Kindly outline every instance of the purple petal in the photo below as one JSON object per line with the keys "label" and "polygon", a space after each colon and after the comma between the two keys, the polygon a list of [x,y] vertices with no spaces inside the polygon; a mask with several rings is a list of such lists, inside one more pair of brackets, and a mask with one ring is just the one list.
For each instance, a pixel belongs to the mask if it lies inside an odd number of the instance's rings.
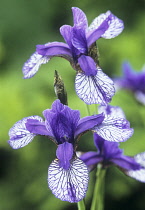
{"label": "purple petal", "polygon": [[36,49],[38,53],[39,54],[44,56],[55,57],[61,57],[66,59],[70,62],[72,62],[72,54],[68,45],[64,43],[58,42],[52,42],[42,45],[38,45],[37,44]]}
{"label": "purple petal", "polygon": [[134,129],[130,128],[129,123],[127,120],[120,118],[115,118],[117,119],[110,117],[112,116],[108,116],[107,118],[106,116],[102,124],[95,127],[94,131],[100,136],[104,139],[110,141],[116,142],[120,142],[125,141],[132,136],[133,132],[133,130]]}
{"label": "purple petal", "polygon": [[87,41],[85,33],[85,29],[84,31],[81,27],[79,28],[74,26],[72,32],[73,34],[72,39],[72,43],[75,48],[79,51],[79,55],[81,53],[88,54],[88,50]]}
{"label": "purple petal", "polygon": [[35,119],[28,119],[26,123],[26,127],[29,132],[37,135],[40,135],[51,136],[49,137],[53,138],[53,136],[51,132],[47,130],[44,122],[41,122]]}
{"label": "purple petal", "polygon": [[81,155],[80,158],[87,166],[92,166],[90,167],[87,168],[91,169],[93,165],[95,165],[103,161],[103,157],[100,156],[102,155],[98,155],[97,152],[89,151],[91,152],[87,152]]}
{"label": "purple petal", "polygon": [[104,115],[102,114],[97,114],[99,115],[94,115],[86,117],[83,118],[79,120],[75,133],[75,138],[81,134],[86,131],[91,130],[96,126],[100,124],[101,124],[104,119]]}
{"label": "purple petal", "polygon": [[96,30],[91,31],[88,33],[87,34],[87,43],[88,47],[89,47],[101,37],[103,36],[103,35],[107,30],[109,26],[108,22],[105,20],[95,29]]}
{"label": "purple petal", "polygon": [[129,170],[137,170],[141,168],[139,164],[134,160],[134,158],[127,156],[122,155],[122,156],[119,157],[121,158],[112,158],[112,159],[111,161],[115,164],[124,169]]}
{"label": "purple petal", "polygon": [[110,102],[112,98],[115,93],[115,90],[113,82],[106,74],[105,75],[99,67],[97,70],[97,74],[94,76],[88,76],[83,73],[78,73],[76,76],[75,82],[75,86],[76,92],[79,98],[85,102],[87,104],[100,104],[105,105]]}
{"label": "purple petal", "polygon": [[73,17],[73,19],[74,25],[81,26],[82,29],[86,29],[88,26],[87,18],[84,12],[80,9],[76,7],[72,7]]}
{"label": "purple petal", "polygon": [[80,66],[82,70],[86,76],[95,76],[97,73],[96,63],[94,61],[90,56],[81,55],[78,60]]}
{"label": "purple petal", "polygon": [[100,36],[106,39],[110,39],[115,37],[117,36],[123,31],[124,27],[123,21],[118,18],[109,11],[108,11],[105,13],[100,15],[96,18],[95,18],[91,24],[88,29],[92,32],[93,31],[99,27],[104,21],[107,21],[109,26],[105,32]]}
{"label": "purple petal", "polygon": [[14,125],[9,131],[10,140],[8,142],[13,149],[18,149],[25,146],[31,142],[36,135],[28,131],[25,124],[26,123],[28,119],[35,119],[41,122],[43,122],[43,119],[41,117],[37,116],[30,116],[32,117],[28,117],[24,118],[16,123]]}
{"label": "purple petal", "polygon": [[44,116],[46,120],[46,124],[47,130],[51,130],[52,131],[54,136],[58,143],[58,144],[62,143],[66,140],[71,143],[74,143],[74,133],[76,129],[78,122],[80,118],[80,112],[77,110],[73,110],[68,107],[68,106],[61,104],[59,100],[56,100],[53,104],[51,109],[50,110],[48,109],[43,112]]}
{"label": "purple petal", "polygon": [[48,183],[49,187],[52,191],[52,192],[55,196],[63,201],[67,201],[72,203],[77,202],[78,202],[84,198],[86,194],[88,186],[89,176],[87,167],[80,159],[76,159],[72,161],[72,162],[69,169],[67,170],[66,170],[59,166],[59,164],[57,160],[54,160],[49,167],[48,172]]}
{"label": "purple petal", "polygon": [[59,166],[66,170],[68,170],[70,166],[70,160],[72,159],[73,153],[73,145],[71,143],[65,142],[62,144],[58,145],[57,152],[56,150],[56,155],[59,161]]}
{"label": "purple petal", "polygon": [[67,44],[69,45],[70,49],[72,49],[72,40],[71,42],[72,38],[72,27],[69,25],[62,25],[64,26],[60,27],[60,32]]}
{"label": "purple petal", "polygon": [[23,75],[24,75],[24,79],[27,79],[33,77],[37,72],[42,64],[46,64],[50,59],[48,56],[44,56],[39,54],[36,52],[35,53],[31,55],[31,56],[24,65],[22,69]]}
{"label": "purple petal", "polygon": [[126,174],[127,175],[141,182],[145,182],[145,152],[144,152],[142,153],[141,153],[135,156],[134,159],[139,165],[140,163],[141,168],[138,170],[129,170],[125,172]]}
{"label": "purple petal", "polygon": [[111,115],[112,118],[124,118],[125,119],[126,118],[124,113],[122,109],[120,107],[116,106],[106,105],[108,106],[99,106],[98,108],[98,112],[101,113],[103,112],[105,116],[110,115]]}

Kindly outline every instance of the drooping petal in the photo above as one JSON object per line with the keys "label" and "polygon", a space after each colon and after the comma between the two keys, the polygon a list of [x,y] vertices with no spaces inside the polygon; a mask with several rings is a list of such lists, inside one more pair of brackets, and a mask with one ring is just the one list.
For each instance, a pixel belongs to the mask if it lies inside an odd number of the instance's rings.
{"label": "drooping petal", "polygon": [[81,55],[78,59],[79,64],[82,70],[86,76],[95,76],[97,73],[96,63],[94,61],[90,56]]}
{"label": "drooping petal", "polygon": [[131,170],[125,171],[126,175],[127,175],[141,182],[145,182],[145,152],[138,154],[134,157],[134,158],[137,163],[140,164],[141,168],[138,170]]}
{"label": "drooping petal", "polygon": [[84,12],[80,9],[76,7],[72,7],[73,17],[74,26],[75,25],[79,26],[83,29],[86,29],[88,27],[88,23],[87,18]]}
{"label": "drooping petal", "polygon": [[110,141],[116,142],[120,142],[125,141],[132,136],[133,132],[133,130],[130,126],[128,121],[122,118],[112,118],[111,116],[107,116],[109,117],[105,118],[101,125],[96,126],[94,130],[96,133],[104,139]]}
{"label": "drooping petal", "polygon": [[123,31],[124,27],[123,21],[118,18],[109,11],[108,11],[105,13],[101,14],[97,17],[95,18],[91,24],[88,29],[89,32],[91,32],[98,28],[104,21],[108,22],[109,28],[108,26],[107,30],[100,36],[106,39],[110,39],[115,37],[117,36]]}
{"label": "drooping petal", "polygon": [[72,56],[69,46],[67,44],[60,42],[49,42],[51,43],[47,43],[43,45],[37,45],[36,48],[37,52],[41,55],[45,56],[54,57],[54,56],[57,57],[62,57],[68,59],[69,61]]}
{"label": "drooping petal", "polygon": [[104,119],[104,115],[102,114],[97,114],[99,115],[94,115],[86,117],[83,118],[79,120],[75,133],[75,138],[81,134],[82,134],[86,131],[91,130],[96,126],[100,124],[101,124]]}
{"label": "drooping petal", "polygon": [[103,112],[105,116],[110,115],[113,117],[111,118],[124,118],[125,119],[126,118],[124,113],[122,109],[120,107],[116,106],[106,105],[108,106],[99,106],[98,109],[98,113],[102,113]]}
{"label": "drooping petal", "polygon": [[8,142],[13,149],[18,149],[25,146],[31,142],[36,135],[32,133],[29,132],[26,127],[25,123],[26,123],[28,119],[35,119],[41,122],[43,122],[43,119],[41,117],[37,116],[30,116],[32,117],[28,117],[24,118],[16,123],[14,125],[9,131],[10,140]]}
{"label": "drooping petal", "polygon": [[33,77],[37,72],[42,64],[46,64],[50,59],[49,56],[45,56],[41,55],[36,52],[35,53],[31,55],[31,56],[25,63],[22,69],[22,70],[24,77],[22,78],[27,79]]}
{"label": "drooping petal", "polygon": [[59,166],[66,170],[68,170],[70,166],[70,160],[72,159],[73,153],[73,145],[71,143],[65,142],[62,144],[58,145],[57,152],[56,150],[56,155],[59,161]]}
{"label": "drooping petal", "polygon": [[54,160],[49,167],[48,172],[48,183],[49,187],[52,191],[52,192],[55,196],[63,201],[67,201],[72,203],[77,202],[78,202],[84,198],[85,197],[88,186],[88,182],[89,178],[87,166],[79,159],[75,159],[74,161],[73,159],[69,169],[67,170],[66,170],[59,166],[58,160]]}
{"label": "drooping petal", "polygon": [[105,105],[110,102],[112,98],[115,93],[115,90],[113,82],[106,74],[105,75],[99,67],[97,70],[97,74],[94,76],[88,76],[83,73],[78,73],[76,76],[75,82],[75,86],[76,92],[79,98],[85,102],[87,104],[100,104]]}

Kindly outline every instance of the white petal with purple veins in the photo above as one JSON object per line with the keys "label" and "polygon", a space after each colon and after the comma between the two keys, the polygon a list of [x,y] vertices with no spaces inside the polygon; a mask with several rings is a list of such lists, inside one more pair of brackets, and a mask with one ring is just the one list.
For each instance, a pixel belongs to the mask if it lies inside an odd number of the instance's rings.
{"label": "white petal with purple veins", "polygon": [[75,82],[75,86],[76,92],[80,99],[81,99],[87,104],[98,104],[105,105],[110,102],[112,98],[115,93],[114,85],[112,80],[105,74],[104,74],[100,68],[97,69],[97,74],[94,76],[88,76],[83,73],[78,73],[76,76]]}
{"label": "white petal with purple veins", "polygon": [[88,32],[90,32],[96,29],[101,25],[103,21],[107,21],[109,25],[108,29],[105,32],[102,36],[102,37],[106,39],[110,39],[115,37],[119,35],[122,31],[124,28],[124,26],[123,21],[118,18],[109,11],[108,11],[105,13],[101,14],[93,20],[93,21],[90,25],[88,29]]}
{"label": "white petal with purple veins", "polygon": [[109,115],[113,118],[124,118],[125,119],[126,118],[124,113],[122,109],[120,107],[116,106],[106,105],[108,106],[99,106],[98,108],[98,112],[99,114],[103,112],[105,115],[105,116]]}
{"label": "white petal with purple veins", "polygon": [[129,122],[126,120],[121,118],[115,119],[117,118],[111,118],[113,117],[109,116],[105,118],[101,125],[95,127],[94,131],[100,136],[106,140],[114,142],[121,142],[125,141],[132,136],[133,132],[133,129],[129,127]]}
{"label": "white petal with purple veins", "polygon": [[35,53],[31,55],[31,56],[24,65],[22,69],[24,75],[24,79],[27,79],[33,77],[37,72],[42,64],[46,64],[50,59],[48,56],[44,56],[39,54],[36,52]]}
{"label": "white petal with purple veins", "polygon": [[8,142],[13,149],[18,149],[25,146],[30,143],[33,139],[35,135],[34,134],[29,132],[26,128],[25,123],[26,123],[28,119],[34,119],[38,120],[42,122],[44,120],[41,117],[37,116],[30,116],[32,117],[28,117],[24,118],[16,123],[14,125],[9,131],[10,140]]}
{"label": "white petal with purple veins", "polygon": [[49,187],[52,191],[52,192],[55,196],[63,201],[67,201],[72,203],[74,202],[78,202],[83,199],[86,194],[86,190],[87,192],[89,178],[87,166],[79,159],[76,159],[72,160],[70,167],[68,170],[66,170],[59,166],[59,163],[57,159],[53,161],[49,167],[48,172],[48,183]]}
{"label": "white petal with purple veins", "polygon": [[133,170],[125,171],[126,174],[131,177],[139,181],[144,182],[145,182],[145,152],[138,154],[135,156],[134,157],[135,161],[140,164],[143,168],[142,168],[139,170]]}

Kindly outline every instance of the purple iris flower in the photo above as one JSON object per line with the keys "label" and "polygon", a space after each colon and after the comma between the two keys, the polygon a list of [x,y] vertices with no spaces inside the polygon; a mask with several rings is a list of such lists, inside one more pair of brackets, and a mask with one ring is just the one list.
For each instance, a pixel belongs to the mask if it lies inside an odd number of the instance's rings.
{"label": "purple iris flower", "polygon": [[[88,152],[84,153],[78,153],[78,155],[83,162],[88,166],[89,171],[93,170],[96,166],[97,164],[101,163],[104,169],[111,165],[115,165],[119,167],[125,174],[133,178],[142,182],[145,182],[145,152],[138,154],[137,155],[133,157],[127,156],[124,155],[122,150],[119,147],[119,143],[115,142],[109,142],[96,133],[94,133],[94,143],[97,149],[97,152],[93,151]],[[107,106],[107,108],[102,107],[100,108],[106,112],[106,114],[112,115],[113,118],[117,112],[118,116],[119,116],[124,118],[124,114],[122,110],[118,107]],[[119,134],[118,136],[118,141],[119,139]]]}
{"label": "purple iris flower", "polygon": [[117,78],[114,80],[115,82],[116,89],[118,90],[122,88],[127,89],[134,93],[135,97],[137,100],[138,101],[144,105],[145,105],[145,72],[144,68],[143,71],[139,72],[135,72],[132,68],[128,62],[124,62],[126,63],[123,63],[123,74],[122,78]]}
{"label": "purple iris flower", "polygon": [[96,166],[97,164],[101,163],[104,169],[105,168],[106,168],[110,166],[110,165],[114,165],[118,167],[127,175],[139,181],[144,182],[145,182],[145,152],[138,154],[135,156],[134,157],[126,156],[123,153],[123,149],[122,151],[119,147],[119,144],[116,142],[110,142],[106,141],[101,137],[96,134],[94,134],[94,143],[97,149],[97,152],[93,151],[87,152],[81,155],[79,155],[81,160],[88,166],[89,171],[93,170]]}
{"label": "purple iris flower", "polygon": [[37,45],[36,51],[24,65],[23,70],[24,78],[29,78],[33,76],[38,70],[41,64],[48,62],[51,58],[56,56],[61,57],[66,59],[70,62],[72,66],[77,72],[75,82],[75,86],[76,92],[80,99],[82,99],[85,103],[90,104],[100,104],[104,105],[110,102],[115,92],[113,81],[105,74],[103,73],[96,60],[97,54],[95,50],[95,43],[98,39],[102,37],[106,39],[110,39],[115,37],[119,35],[122,31],[124,27],[122,20],[119,19],[109,11],[105,13],[100,15],[96,18],[93,21],[89,27],[88,26],[87,18],[83,11],[76,7],[72,8],[73,15],[73,19],[74,25],[72,26],[68,25],[64,25],[60,28],[60,32],[64,39],[66,43],[58,42],[52,42],[42,45]]}
{"label": "purple iris flower", "polygon": [[80,159],[76,157],[76,149],[78,140],[80,136],[89,131],[97,132],[98,135],[105,138],[105,140],[112,141],[124,141],[132,135],[133,131],[130,127],[127,120],[120,120],[120,118],[108,118],[105,116],[105,112],[97,115],[87,116],[80,119],[80,112],[77,110],[71,110],[68,106],[61,104],[59,100],[57,100],[52,104],[52,108],[44,111],[43,113],[45,120],[38,116],[32,116],[24,118],[13,125],[9,132],[10,139],[8,142],[13,149],[18,149],[25,146],[31,142],[36,135],[40,135],[45,136],[52,140],[57,146],[56,155],[57,158],[53,161],[49,167],[48,172],[48,184],[54,195],[58,198],[64,201],[77,202],[84,198],[87,190],[88,182],[89,178],[88,174],[88,170],[85,164]]}

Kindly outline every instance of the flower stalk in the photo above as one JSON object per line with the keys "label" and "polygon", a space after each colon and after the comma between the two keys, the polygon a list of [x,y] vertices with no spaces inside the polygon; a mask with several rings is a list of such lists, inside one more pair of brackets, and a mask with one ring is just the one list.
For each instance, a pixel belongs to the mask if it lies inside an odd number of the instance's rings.
{"label": "flower stalk", "polygon": [[104,184],[105,184],[104,180],[106,172],[106,170],[102,168],[102,165],[100,164],[98,164],[97,169],[96,178],[96,182],[94,190],[93,198],[91,208],[91,210],[103,210],[104,208]]}
{"label": "flower stalk", "polygon": [[77,203],[78,207],[78,210],[85,210],[86,209],[85,206],[84,200],[82,200]]}

